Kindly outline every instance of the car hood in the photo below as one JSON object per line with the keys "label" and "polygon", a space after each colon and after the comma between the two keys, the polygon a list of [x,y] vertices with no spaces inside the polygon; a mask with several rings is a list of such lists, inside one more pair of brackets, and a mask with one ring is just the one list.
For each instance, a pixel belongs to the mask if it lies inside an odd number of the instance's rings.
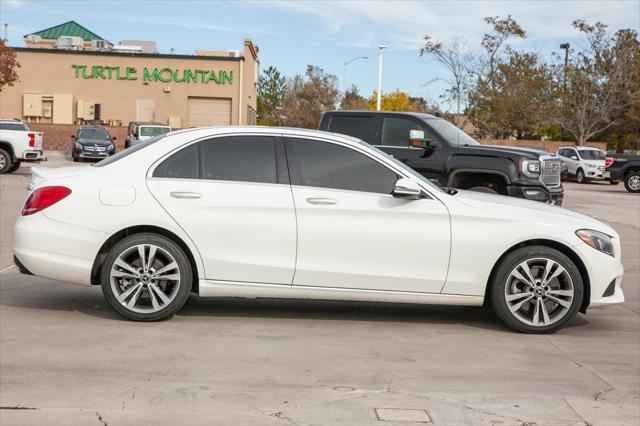
{"label": "car hood", "polygon": [[111,140],[107,139],[97,139],[81,138],[77,140],[77,142],[83,145],[90,145],[107,146],[111,144]]}
{"label": "car hood", "polygon": [[596,166],[603,166],[605,165],[605,161],[604,159],[602,160],[582,160],[582,163],[589,165]]}
{"label": "car hood", "polygon": [[468,146],[464,146],[464,149],[479,155],[496,156],[524,156],[531,159],[537,159],[541,155],[553,155],[542,149],[518,147],[491,145],[470,145]]}
{"label": "car hood", "polygon": [[618,237],[616,231],[611,227],[595,218],[560,207],[547,204],[541,202],[506,196],[470,191],[460,190],[453,198],[468,208],[483,210],[499,217],[514,218],[532,223],[532,227],[535,222],[546,222],[577,229],[591,229],[599,231],[611,236]]}

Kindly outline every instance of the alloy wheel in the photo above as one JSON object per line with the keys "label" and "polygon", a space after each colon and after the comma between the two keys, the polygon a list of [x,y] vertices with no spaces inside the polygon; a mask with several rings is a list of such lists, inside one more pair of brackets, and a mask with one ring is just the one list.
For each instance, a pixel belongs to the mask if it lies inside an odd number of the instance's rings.
{"label": "alloy wheel", "polygon": [[640,191],[640,176],[638,175],[634,175],[630,177],[629,177],[627,183],[629,187],[630,188],[634,191]]}
{"label": "alloy wheel", "polygon": [[572,278],[565,268],[557,262],[548,258],[533,258],[524,261],[517,265],[508,276],[505,285],[505,300],[512,315],[521,322],[530,326],[543,327],[557,323],[569,312],[574,300],[574,286]]}
{"label": "alloy wheel", "polygon": [[4,155],[0,155],[0,169],[3,169],[6,165],[7,164],[6,159]]}
{"label": "alloy wheel", "polygon": [[167,307],[175,298],[180,287],[180,271],[178,263],[168,251],[156,245],[150,244],[138,244],[125,249],[116,259],[112,266],[110,273],[110,284],[111,290],[119,303],[130,311],[143,314],[157,312]]}

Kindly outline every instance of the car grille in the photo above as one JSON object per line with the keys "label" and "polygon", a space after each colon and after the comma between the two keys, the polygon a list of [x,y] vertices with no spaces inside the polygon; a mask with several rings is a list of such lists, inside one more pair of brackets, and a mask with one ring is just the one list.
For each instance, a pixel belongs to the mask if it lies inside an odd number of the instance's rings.
{"label": "car grille", "polygon": [[98,146],[84,145],[83,148],[85,151],[96,152],[102,152],[106,151],[106,147]]}
{"label": "car grille", "polygon": [[553,159],[551,160],[544,160],[543,162],[542,173],[541,178],[543,183],[547,186],[559,186],[561,182],[560,176],[561,174],[561,161],[558,159]]}
{"label": "car grille", "polygon": [[605,166],[597,166],[597,169],[600,171],[604,172],[605,170]]}

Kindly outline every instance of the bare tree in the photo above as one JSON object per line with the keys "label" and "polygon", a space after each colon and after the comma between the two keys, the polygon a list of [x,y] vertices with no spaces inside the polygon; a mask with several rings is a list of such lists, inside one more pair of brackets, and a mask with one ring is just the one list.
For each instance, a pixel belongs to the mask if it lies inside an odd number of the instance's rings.
{"label": "bare tree", "polygon": [[[608,33],[607,26],[599,22],[590,25],[581,20],[573,21],[573,26],[584,34],[588,42],[588,49],[575,53],[566,70],[559,64],[555,67],[557,94],[554,108],[549,108],[549,121],[556,123],[574,136],[578,144],[582,145],[590,139],[626,119],[628,111],[638,102],[638,82],[634,70],[640,60],[640,45],[637,32],[629,29],[619,31],[613,36]],[[566,71],[566,87],[561,83]]]}

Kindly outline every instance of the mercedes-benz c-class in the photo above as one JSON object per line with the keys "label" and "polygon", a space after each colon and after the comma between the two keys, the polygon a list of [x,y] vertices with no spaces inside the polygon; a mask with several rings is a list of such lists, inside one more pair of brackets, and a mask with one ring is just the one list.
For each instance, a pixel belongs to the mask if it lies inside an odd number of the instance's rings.
{"label": "mercedes-benz c-class", "polygon": [[324,132],[281,128],[221,127],[184,130],[153,138],[91,166],[34,169],[24,208],[15,226],[15,261],[21,272],[85,286],[100,285],[109,304],[126,318],[142,321],[164,320],[180,310],[191,292],[204,296],[341,300],[463,305],[490,304],[506,325],[521,332],[544,333],[556,331],[587,308],[623,302],[620,238],[611,227],[590,217],[555,206],[491,194],[441,188],[397,160],[356,138]]}

